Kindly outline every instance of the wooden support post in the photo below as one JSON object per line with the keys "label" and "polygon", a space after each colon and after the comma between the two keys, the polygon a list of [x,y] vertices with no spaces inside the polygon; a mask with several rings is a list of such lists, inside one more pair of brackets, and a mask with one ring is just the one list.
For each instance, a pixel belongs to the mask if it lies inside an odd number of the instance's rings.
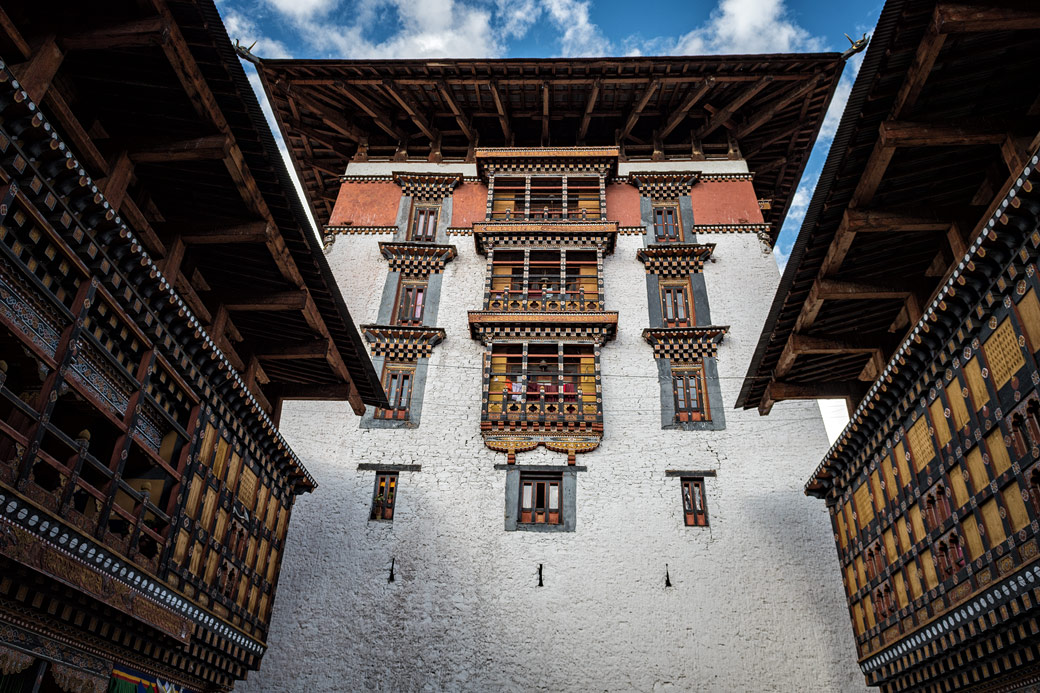
{"label": "wooden support post", "polygon": [[99,185],[112,208],[117,212],[120,210],[130,182],[133,175],[133,163],[126,151],[121,151],[110,167],[108,176],[99,181]]}
{"label": "wooden support post", "polygon": [[41,103],[49,88],[54,77],[64,58],[64,53],[59,47],[53,34],[48,36],[32,47],[32,54],[27,62],[12,67],[13,72],[31,99],[37,103]]}
{"label": "wooden support post", "polygon": [[548,81],[542,83],[542,121],[541,144],[544,147],[549,146],[549,125],[550,103],[550,86]]}

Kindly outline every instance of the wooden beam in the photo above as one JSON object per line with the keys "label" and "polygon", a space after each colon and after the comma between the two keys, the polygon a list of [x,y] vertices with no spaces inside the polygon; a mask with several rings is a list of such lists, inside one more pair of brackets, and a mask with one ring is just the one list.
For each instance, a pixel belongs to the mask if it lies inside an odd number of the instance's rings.
{"label": "wooden beam", "polygon": [[549,126],[550,104],[550,87],[549,82],[545,81],[542,84],[542,123],[541,146],[549,146]]}
{"label": "wooden beam", "polygon": [[846,281],[831,279],[818,279],[816,283],[816,295],[819,300],[868,300],[891,299],[904,299],[913,293],[909,288],[898,286],[896,280],[879,282],[864,282]]}
{"label": "wooden beam", "polygon": [[229,143],[227,137],[221,134],[181,140],[167,141],[156,140],[145,142],[127,142],[128,157],[135,163],[159,163],[184,161],[223,160],[229,153]]}
{"label": "wooden beam", "polygon": [[645,107],[661,85],[662,83],[660,79],[656,79],[650,82],[634,105],[620,133],[619,140],[627,139],[641,115]]}
{"label": "wooden beam", "polygon": [[333,108],[324,104],[301,89],[294,89],[290,97],[310,111],[326,126],[355,142],[360,142],[367,139],[368,133],[362,130],[344,117]]}
{"label": "wooden beam", "polygon": [[[227,226],[215,226],[208,228],[193,227],[190,231],[179,234],[180,240],[187,246],[204,245],[250,243],[267,243],[271,238],[273,234],[271,227],[265,220],[237,225]],[[179,224],[182,228],[185,224]]]}
{"label": "wooden beam", "polygon": [[508,115],[506,110],[505,105],[496,82],[493,79],[488,85],[493,98],[506,145],[509,146],[512,141],[512,134]]}
{"label": "wooden beam", "polygon": [[937,32],[941,34],[971,32],[990,32],[1040,29],[1040,12],[1033,3],[1026,5],[1022,3],[995,2],[986,4],[948,3],[940,3],[935,9],[935,25]]}
{"label": "wooden beam", "polygon": [[344,84],[337,84],[338,90],[365,112],[368,116],[372,118],[376,125],[398,141],[404,143],[407,139],[406,134],[393,124],[388,114],[371,100]]}
{"label": "wooden beam", "polygon": [[687,116],[692,107],[698,103],[711,89],[716,81],[715,77],[708,77],[701,82],[696,87],[692,86],[678,107],[671,112],[664,126],[659,133],[662,139],[668,136]]}
{"label": "wooden beam", "polygon": [[65,50],[84,51],[92,51],[154,45],[161,45],[169,39],[169,30],[161,17],[155,16],[147,18],[88,30],[79,33],[63,35],[58,40]]}
{"label": "wooden beam", "polygon": [[795,332],[790,335],[778,360],[775,370],[775,378],[782,378],[790,371],[799,355],[808,354],[861,354],[884,355],[883,348],[875,337],[866,338],[852,337],[845,335],[840,336],[828,335],[808,335]]}
{"label": "wooden beam", "polygon": [[849,397],[861,397],[866,391],[865,384],[854,381],[828,381],[805,383],[795,383],[783,381],[773,381],[767,386],[768,398],[774,401],[801,399],[843,399]]}
{"label": "wooden beam", "polygon": [[875,144],[861,175],[848,206],[852,208],[863,208],[868,206],[873,199],[890,162],[895,152],[895,148],[884,146],[880,139]]}
{"label": "wooden beam", "polygon": [[897,121],[890,120],[882,123],[879,130],[879,143],[885,147],[972,146],[992,144],[1000,145],[1007,136],[1006,132],[995,128],[982,126],[978,124],[936,123]]}
{"label": "wooden beam", "polygon": [[947,230],[952,222],[948,220],[943,220],[901,212],[882,210],[870,210],[846,209],[844,222],[849,230],[859,233],[884,232],[943,232]]}
{"label": "wooden beam", "polygon": [[749,86],[723,107],[718,110],[705,125],[696,131],[695,135],[698,139],[702,139],[726,122],[742,106],[773,82],[773,76],[767,75]]}
{"label": "wooden beam", "polygon": [[115,159],[108,176],[99,181],[99,186],[102,190],[106,199],[114,210],[118,212],[126,195],[127,189],[133,175],[133,163],[126,151],[121,151]]}
{"label": "wooden beam", "polygon": [[180,269],[183,259],[185,250],[185,246],[182,240],[177,236],[168,246],[167,253],[165,257],[157,262],[160,271],[167,280],[176,287],[176,280],[180,273]]}
{"label": "wooden beam", "polygon": [[32,54],[27,62],[12,66],[12,70],[23,88],[34,102],[41,103],[49,88],[54,77],[63,61],[64,53],[56,42],[54,34],[48,36],[32,47]]}
{"label": "wooden beam", "polygon": [[915,104],[941,50],[945,42],[945,36],[935,32],[933,23],[918,46],[914,60],[898,93],[891,112],[892,118],[899,118]]}
{"label": "wooden beam", "polygon": [[271,390],[277,393],[278,398],[293,400],[347,400],[352,388],[346,384],[324,384],[320,385],[289,383],[273,383]]}
{"label": "wooden beam", "polygon": [[601,80],[596,80],[591,87],[582,118],[581,124],[579,128],[577,143],[580,145],[584,144],[586,135],[602,84]]}
{"label": "wooden beam", "polygon": [[[1,5],[0,7],[0,29],[6,37],[8,41],[16,52],[20,55],[21,59],[28,59],[31,54],[31,48],[22,36],[17,27],[7,14]],[[9,56],[5,56],[9,60],[17,60],[16,55],[13,54]]]}
{"label": "wooden beam", "polygon": [[779,112],[795,101],[812,92],[824,78],[824,73],[819,73],[801,85],[794,88],[774,102],[769,107],[758,112],[752,117],[744,122],[735,130],[734,135],[739,141],[769,121]]}
{"label": "wooden beam", "polygon": [[309,300],[309,293],[304,289],[287,291],[270,294],[259,293],[225,298],[222,305],[228,312],[275,311],[284,311],[303,310]]}
{"label": "wooden beam", "polygon": [[440,139],[440,134],[436,128],[423,116],[418,106],[406,95],[396,87],[393,80],[387,79],[383,81],[382,85],[391,97],[406,111],[413,122],[420,130],[432,143]]}
{"label": "wooden beam", "polygon": [[109,172],[109,167],[106,159],[97,148],[93,140],[82,126],[61,94],[59,89],[48,90],[45,101],[50,108],[50,114],[57,122],[81,162],[91,175],[101,178],[107,176]]}
{"label": "wooden beam", "polygon": [[258,359],[267,361],[278,360],[317,359],[325,359],[329,351],[330,341],[326,339],[317,339],[312,341],[295,344],[259,347],[256,353]]}
{"label": "wooden beam", "polygon": [[437,87],[442,97],[454,116],[456,121],[466,138],[472,143],[476,138],[476,134],[461,108],[459,107],[450,91],[450,87],[442,80],[437,83]]}

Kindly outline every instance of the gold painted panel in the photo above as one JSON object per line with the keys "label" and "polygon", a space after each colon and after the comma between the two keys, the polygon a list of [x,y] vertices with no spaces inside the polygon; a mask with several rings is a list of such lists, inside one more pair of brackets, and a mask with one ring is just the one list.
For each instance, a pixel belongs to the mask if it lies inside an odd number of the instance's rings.
{"label": "gold painted panel", "polygon": [[211,424],[206,427],[199,459],[206,465],[210,465],[214,446],[217,434],[217,428]]}
{"label": "gold painted panel", "polygon": [[173,561],[178,564],[182,565],[186,556],[188,544],[190,540],[189,534],[186,530],[182,529],[178,532],[173,555]]}
{"label": "gold painted panel", "polygon": [[917,565],[915,561],[911,560],[907,565],[907,570],[911,596],[914,600],[920,598],[923,592],[921,576]]}
{"label": "gold painted panel", "polygon": [[900,517],[896,524],[897,531],[896,535],[898,539],[901,553],[906,553],[910,550],[912,543],[910,536],[906,518],[904,517]]}
{"label": "gold painted panel", "polygon": [[898,491],[898,486],[891,456],[887,456],[881,463],[881,467],[885,482],[885,490],[889,500],[895,501]]}
{"label": "gold painted panel", "polygon": [[854,561],[860,585],[866,585],[867,583],[865,568],[865,563],[862,555],[856,557],[855,561]]}
{"label": "gold painted panel", "polygon": [[945,446],[951,439],[951,433],[949,428],[949,424],[944,412],[945,408],[941,399],[937,397],[929,406],[929,411],[932,421],[932,425],[935,431],[936,437],[940,447]]}
{"label": "gold painted panel", "polygon": [[926,418],[922,417],[910,427],[906,436],[908,445],[911,453],[915,471],[921,472],[928,463],[934,458],[935,454]]}
{"label": "gold painted panel", "polygon": [[861,635],[864,631],[864,617],[863,608],[860,602],[858,602],[853,605],[854,621],[856,635]]}
{"label": "gold painted panel", "polygon": [[887,558],[889,563],[894,563],[898,557],[894,535],[892,530],[890,528],[884,532],[883,537]]}
{"label": "gold painted panel", "polygon": [[955,509],[959,508],[966,504],[970,498],[966,483],[961,468],[956,464],[950,471],[948,476],[951,489],[952,489]]}
{"label": "gold painted panel", "polygon": [[201,520],[202,524],[207,530],[211,528],[215,512],[218,495],[216,490],[209,488],[206,493]]}
{"label": "gold painted panel", "polygon": [[950,406],[951,414],[955,429],[959,431],[963,429],[969,422],[969,416],[967,406],[961,390],[960,382],[954,379],[945,390],[945,393]]}
{"label": "gold painted panel", "polygon": [[247,464],[243,470],[238,495],[240,500],[247,508],[252,509],[256,500],[257,482],[258,480],[256,475]]}
{"label": "gold painted panel", "polygon": [[983,405],[987,404],[989,399],[988,391],[981,373],[981,366],[978,358],[972,358],[963,368],[963,372],[968,385],[968,388],[973,400],[975,410],[981,409]]}
{"label": "gold painted panel", "polygon": [[870,497],[870,492],[868,484],[864,482],[853,493],[859,529],[866,527],[874,518],[874,511]]}
{"label": "gold painted panel", "polygon": [[863,609],[865,613],[868,628],[872,628],[875,627],[876,623],[872,602],[869,595],[865,595],[861,603],[863,604]]}
{"label": "gold painted panel", "polygon": [[976,446],[966,455],[966,462],[974,493],[978,493],[982,489],[989,484],[990,479],[988,471],[982,457],[980,449]]}
{"label": "gold painted panel", "polygon": [[983,346],[997,390],[1004,386],[1025,364],[1024,356],[1018,342],[1017,335],[1010,318],[1006,318],[985,342]]}
{"label": "gold painted panel", "polygon": [[915,540],[920,540],[926,536],[919,503],[909,507],[909,515],[911,519],[911,524],[913,531]]}
{"label": "gold painted panel", "polygon": [[223,480],[224,473],[230,448],[230,443],[228,439],[220,437],[217,444],[217,449],[212,467],[215,476],[219,479]]}
{"label": "gold painted panel", "polygon": [[897,572],[894,577],[895,590],[897,599],[898,608],[904,608],[909,604],[906,585],[902,573]]}
{"label": "gold painted panel", "polygon": [[859,589],[856,581],[854,568],[852,564],[850,564],[845,567],[847,592],[849,595],[853,594]]}
{"label": "gold painted panel", "polygon": [[879,473],[875,470],[870,476],[872,491],[872,495],[875,505],[879,510],[885,508],[886,500],[881,488]]}
{"label": "gold painted panel", "polygon": [[901,485],[906,486],[913,478],[910,472],[903,443],[901,442],[894,447],[894,452],[898,466]]}
{"label": "gold painted panel", "polygon": [[961,530],[964,537],[967,548],[969,559],[973,561],[984,553],[984,547],[974,517],[969,515],[961,524]]}
{"label": "gold painted panel", "polygon": [[846,548],[848,543],[846,527],[841,509],[839,508],[835,514],[836,525],[839,543],[842,548]]}
{"label": "gold painted panel", "polygon": [[980,506],[980,508],[986,533],[990,548],[992,548],[1003,542],[1006,538],[996,498],[995,497]]}
{"label": "gold painted panel", "polygon": [[1006,471],[1011,467],[1011,461],[1004,440],[1003,434],[998,427],[985,438],[986,444],[992,465],[994,478]]}
{"label": "gold painted panel", "polygon": [[200,476],[192,475],[191,478],[188,500],[186,506],[186,512],[187,516],[193,518],[197,517],[199,502],[203,491],[205,487],[205,482]]}
{"label": "gold painted panel", "polygon": [[1038,301],[1035,291],[1030,288],[1017,305],[1019,319],[1024,329],[1030,347],[1034,352],[1040,349],[1040,301]]}
{"label": "gold painted panel", "polygon": [[1017,482],[1013,482],[1003,489],[1002,494],[1004,502],[1009,518],[1010,525],[1014,531],[1018,531],[1029,525],[1029,516],[1024,502],[1019,484]]}
{"label": "gold painted panel", "polygon": [[932,555],[930,550],[925,550],[920,555],[921,564],[924,574],[926,590],[933,590],[938,584],[938,579],[936,573],[935,566],[932,560]]}

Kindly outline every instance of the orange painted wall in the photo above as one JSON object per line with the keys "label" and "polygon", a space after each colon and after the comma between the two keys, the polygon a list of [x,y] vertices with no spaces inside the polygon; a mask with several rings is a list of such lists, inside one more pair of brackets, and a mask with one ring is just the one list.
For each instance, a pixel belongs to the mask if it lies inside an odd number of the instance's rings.
{"label": "orange painted wall", "polygon": [[452,217],[450,227],[469,227],[475,222],[484,221],[486,214],[487,197],[488,191],[487,186],[481,183],[465,182],[456,187],[452,196]]}
{"label": "orange painted wall", "polygon": [[763,223],[763,219],[754,189],[751,181],[732,180],[728,181],[704,181],[695,183],[690,191],[695,225],[715,224],[734,224]]}
{"label": "orange painted wall", "polygon": [[342,184],[330,220],[332,226],[349,224],[364,227],[375,226],[396,226],[397,216],[402,194],[401,188],[393,182],[357,182],[347,181]]}
{"label": "orange painted wall", "polygon": [[638,189],[634,185],[623,184],[607,184],[606,191],[607,220],[619,222],[620,226],[638,226],[642,225],[640,214],[640,197]]}

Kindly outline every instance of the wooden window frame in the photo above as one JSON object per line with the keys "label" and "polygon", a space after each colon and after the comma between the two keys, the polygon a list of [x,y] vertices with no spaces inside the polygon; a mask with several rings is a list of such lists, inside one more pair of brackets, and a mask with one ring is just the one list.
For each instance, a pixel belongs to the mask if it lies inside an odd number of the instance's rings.
{"label": "wooden window frame", "polygon": [[[517,523],[525,525],[544,525],[553,526],[562,525],[564,517],[563,480],[562,472],[549,473],[521,472],[519,482]],[[555,507],[553,503],[553,491],[555,491]],[[543,495],[539,502],[539,490]]]}
{"label": "wooden window frame", "polygon": [[[394,306],[394,311],[391,322],[395,325],[421,325],[429,298],[428,280],[411,280],[402,278],[399,284],[397,295]],[[418,316],[414,315],[418,311]]]}
{"label": "wooden window frame", "polygon": [[[668,201],[652,204],[652,223],[655,242],[662,243],[683,243],[683,233],[678,202]],[[670,212],[672,216],[671,223],[667,220],[665,215]]]}
{"label": "wooden window frame", "polygon": [[[692,289],[688,279],[679,281],[662,281],[659,286],[663,324],[668,327],[689,327],[693,326],[695,319],[692,300]],[[669,318],[669,298],[675,305],[674,316]]]}
{"label": "wooden window frame", "polygon": [[709,523],[706,503],[705,482],[704,477],[682,477],[680,484],[685,527],[708,527]]}
{"label": "wooden window frame", "polygon": [[392,521],[399,487],[399,473],[395,471],[377,471],[373,490],[369,521]]}
{"label": "wooden window frame", "polygon": [[[437,226],[439,221],[440,205],[422,204],[414,204],[408,230],[408,240],[416,242],[434,242],[436,238]],[[424,220],[423,233],[419,232],[420,224]],[[430,218],[432,214],[432,222]]]}
{"label": "wooden window frame", "polygon": [[403,420],[409,418],[410,405],[415,376],[415,364],[384,364],[382,384],[390,406],[389,408],[376,408],[374,418]]}
{"label": "wooden window frame", "polygon": [[[673,366],[671,377],[672,381],[673,400],[675,408],[675,420],[682,422],[707,421],[711,420],[703,363]],[[696,394],[696,406],[693,405],[694,394]]]}

